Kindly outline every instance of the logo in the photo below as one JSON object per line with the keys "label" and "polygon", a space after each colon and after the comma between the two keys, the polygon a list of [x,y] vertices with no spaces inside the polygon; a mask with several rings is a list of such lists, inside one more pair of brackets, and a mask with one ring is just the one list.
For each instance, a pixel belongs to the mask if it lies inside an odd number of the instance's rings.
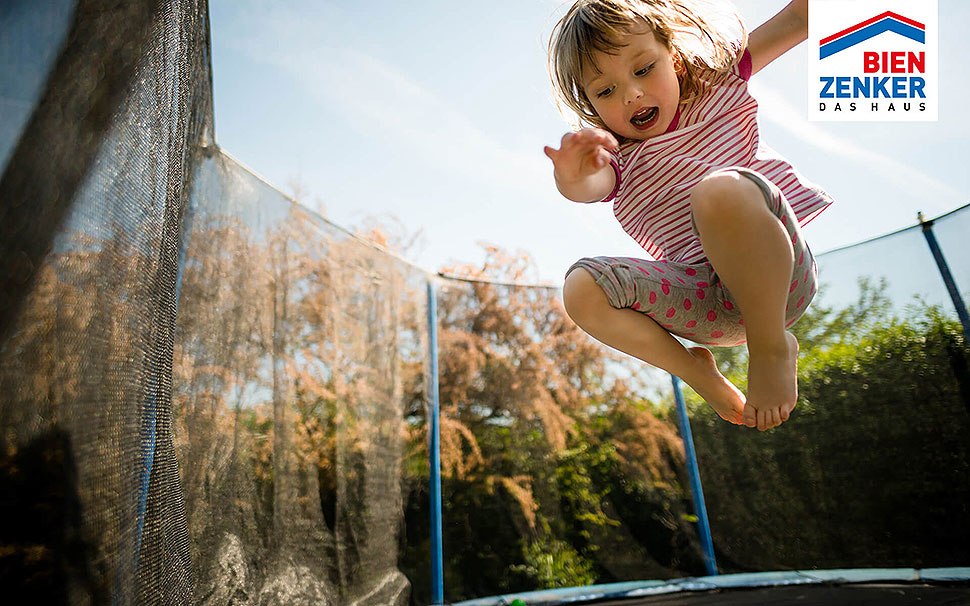
{"label": "logo", "polygon": [[938,113],[938,17],[936,0],[811,0],[809,6],[809,119],[816,121],[936,121]]}

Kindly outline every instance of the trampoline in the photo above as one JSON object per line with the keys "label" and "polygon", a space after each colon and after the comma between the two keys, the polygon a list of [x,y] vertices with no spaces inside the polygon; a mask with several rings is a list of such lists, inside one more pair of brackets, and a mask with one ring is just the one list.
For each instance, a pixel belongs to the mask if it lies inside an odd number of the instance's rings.
{"label": "trampoline", "polygon": [[702,606],[710,604],[723,604],[731,606],[803,604],[809,606],[836,604],[854,606],[870,605],[949,604],[964,604],[970,597],[970,588],[967,584],[970,568],[947,568],[943,569],[869,569],[736,574],[663,581],[640,582],[542,591],[459,602],[463,606],[493,606],[508,605],[518,600],[525,604],[550,605],[595,603],[616,606]]}
{"label": "trampoline", "polygon": [[[756,435],[720,422],[694,397],[682,402],[669,377],[591,343],[565,316],[557,288],[426,271],[324,219],[286,196],[216,145],[208,14],[206,0],[14,0],[0,4],[0,538],[0,591],[5,603],[261,605],[498,604],[970,604],[970,369],[970,353],[918,226],[818,258],[824,284],[827,264],[877,280],[894,253],[920,266],[886,289],[890,302],[830,289],[832,308],[804,330],[822,351],[804,370],[804,403],[783,431]],[[965,236],[970,228],[970,205],[936,218],[933,228],[959,287],[970,285]],[[878,322],[916,294],[937,305],[910,323]],[[493,250],[491,267],[509,263]],[[863,405],[866,417],[845,423]]]}

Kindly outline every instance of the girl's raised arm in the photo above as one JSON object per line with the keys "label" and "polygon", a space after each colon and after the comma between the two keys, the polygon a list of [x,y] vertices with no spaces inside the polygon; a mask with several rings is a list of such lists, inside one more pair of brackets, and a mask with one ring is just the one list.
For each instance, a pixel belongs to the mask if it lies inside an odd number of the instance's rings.
{"label": "girl's raised arm", "polygon": [[782,10],[749,34],[748,47],[751,55],[752,65],[752,74],[756,73],[777,58],[807,38],[808,32],[808,0],[793,0]]}

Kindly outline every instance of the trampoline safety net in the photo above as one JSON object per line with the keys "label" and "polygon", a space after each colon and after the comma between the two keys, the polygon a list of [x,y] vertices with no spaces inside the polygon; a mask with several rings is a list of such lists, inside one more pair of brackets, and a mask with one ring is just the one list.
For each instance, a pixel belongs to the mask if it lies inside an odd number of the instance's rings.
{"label": "trampoline safety net", "polygon": [[[317,604],[426,604],[432,601],[428,438],[432,350],[439,358],[445,600],[452,601],[544,588],[703,575],[705,569],[669,377],[596,345],[566,318],[558,290],[446,278],[424,271],[332,224],[282,194],[223,153],[215,143],[206,0],[10,0],[0,3],[0,597],[5,603],[270,605]],[[868,244],[818,256],[824,287],[815,313],[796,327],[809,360],[801,370],[802,400],[796,415],[782,430],[761,434],[726,425],[690,392],[688,402],[720,572],[825,568],[966,566],[970,559],[970,350],[917,227]],[[937,220],[934,227],[964,298],[969,301],[970,269],[965,241],[970,213],[965,207]],[[514,278],[518,260],[491,250],[487,267]],[[429,282],[435,286],[437,344],[428,339]],[[879,262],[897,255],[914,270],[885,275]],[[728,373],[743,367],[743,353],[717,352]]]}

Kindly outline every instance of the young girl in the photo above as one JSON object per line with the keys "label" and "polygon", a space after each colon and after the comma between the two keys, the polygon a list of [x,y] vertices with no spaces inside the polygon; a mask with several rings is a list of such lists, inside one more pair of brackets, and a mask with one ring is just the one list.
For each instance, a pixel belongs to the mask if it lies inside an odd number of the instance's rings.
{"label": "young girl", "polygon": [[[787,161],[758,141],[757,104],[746,89],[749,77],[807,37],[807,0],[795,0],[747,37],[736,12],[727,21],[710,1],[690,0],[578,0],[554,29],[549,49],[553,81],[561,100],[590,127],[564,135],[559,149],[546,147],[560,193],[576,202],[611,201],[619,223],[656,261],[609,257],[581,258],[568,271],[563,293],[566,310],[576,323],[596,339],[682,378],[727,421],[766,430],[787,420],[797,401],[797,339],[787,330],[804,312],[816,291],[816,264],[798,229],[832,201],[827,194],[804,179]],[[729,346],[747,343],[749,353],[748,398],[720,373],[708,348],[683,346],[673,335],[708,345]]]}

